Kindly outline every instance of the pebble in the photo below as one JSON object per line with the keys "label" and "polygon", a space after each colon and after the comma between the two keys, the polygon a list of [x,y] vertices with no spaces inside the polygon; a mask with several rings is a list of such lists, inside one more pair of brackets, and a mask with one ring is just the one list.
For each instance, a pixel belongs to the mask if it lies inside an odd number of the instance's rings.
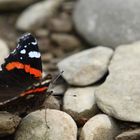
{"label": "pebble", "polygon": [[62,33],[53,33],[51,36],[52,41],[62,48],[62,49],[67,50],[74,50],[80,47],[81,47],[80,41],[76,36],[68,34]]}
{"label": "pebble", "polygon": [[16,24],[16,28],[20,30],[26,31],[33,30],[39,27],[49,20],[49,18],[53,17],[61,4],[64,0],[44,0],[46,1],[42,1],[37,3],[33,5],[32,5],[23,11],[17,20]]}
{"label": "pebble", "polygon": [[45,108],[54,109],[60,110],[60,104],[59,100],[58,100],[53,96],[49,96],[45,101],[43,104],[43,105]]}
{"label": "pebble", "polygon": [[9,135],[14,133],[16,130],[16,129],[20,122],[21,118],[15,115],[11,114],[7,112],[0,111],[0,137],[3,136]]}
{"label": "pebble", "polygon": [[140,122],[140,102],[139,104],[140,98],[140,70],[140,58],[139,60],[140,52],[140,42],[137,42],[137,43],[119,46],[116,50],[112,59],[109,66],[109,74],[106,80],[102,85],[97,88],[96,94],[96,98],[98,106],[101,110],[107,114],[112,116],[118,119],[126,121],[139,122]]}
{"label": "pebble", "polygon": [[[45,53],[48,52],[48,47],[49,49],[51,47],[51,43],[49,38],[47,37],[42,37],[38,39],[38,43],[40,51],[44,53],[45,51]],[[46,55],[47,55],[47,54],[46,53]]]}
{"label": "pebble", "polygon": [[[77,138],[77,127],[75,123],[71,117],[67,114],[64,112],[56,110],[50,109],[45,110],[41,110],[34,112],[33,112],[25,117],[22,121],[15,135],[15,140],[32,140],[30,139],[37,140],[76,140]],[[45,112],[46,114],[46,123],[45,120]]]}
{"label": "pebble", "polygon": [[120,131],[117,125],[114,120],[110,117],[104,114],[101,114],[97,115],[93,117],[88,121],[87,122],[83,127],[81,131],[80,138],[79,140],[114,140],[115,136],[118,134],[119,134]]}
{"label": "pebble", "polygon": [[9,53],[9,49],[8,46],[4,40],[0,39],[0,50],[3,50],[1,51],[0,52],[0,65],[4,63],[4,58],[8,57]]}
{"label": "pebble", "polygon": [[94,91],[95,93],[95,87],[85,87],[81,88],[70,88],[65,92],[63,100],[63,110],[65,111],[73,117],[77,122],[81,123],[82,120],[87,120],[93,116],[97,113],[97,108],[95,100]]}
{"label": "pebble", "polygon": [[49,30],[42,28],[40,28],[34,31],[35,36],[40,38],[47,37],[48,37],[50,32],[49,31]]}
{"label": "pebble", "polygon": [[52,53],[45,53],[44,55],[43,53],[41,57],[43,62],[49,62],[52,61],[50,60],[54,58],[53,57]]}
{"label": "pebble", "polygon": [[131,43],[140,39],[140,27],[139,25],[140,21],[140,17],[137,15],[140,15],[140,1],[138,0],[133,1],[131,0],[127,0],[127,4],[123,2],[125,1],[119,0],[101,0],[103,1],[95,0],[79,0],[76,5],[75,8],[73,16],[75,26],[80,35],[84,38],[90,43],[94,45],[98,45],[109,46],[115,49],[118,45]]}
{"label": "pebble", "polygon": [[102,78],[106,73],[108,69],[108,65],[113,54],[113,52],[110,48],[99,46],[99,47],[88,49],[70,56],[64,59],[58,63],[59,72],[60,71],[64,71],[63,76],[63,77],[69,84],[77,86],[84,86],[92,84],[96,82]]}
{"label": "pebble", "polygon": [[139,140],[140,138],[140,129],[135,129],[137,130],[130,130],[122,133],[118,135],[115,139],[116,140]]}
{"label": "pebble", "polygon": [[68,18],[64,18],[58,17],[59,18],[54,18],[50,19],[48,26],[48,29],[53,32],[70,32],[72,29],[73,25],[72,24],[72,20],[71,22],[70,18],[66,17]]}

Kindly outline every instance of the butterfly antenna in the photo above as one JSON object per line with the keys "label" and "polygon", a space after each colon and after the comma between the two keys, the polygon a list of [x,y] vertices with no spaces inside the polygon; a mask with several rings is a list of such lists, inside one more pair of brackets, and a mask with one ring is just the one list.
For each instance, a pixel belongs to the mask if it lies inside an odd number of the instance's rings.
{"label": "butterfly antenna", "polygon": [[61,71],[53,80],[52,78],[52,83],[54,83],[58,80],[56,79],[60,79],[59,78],[63,73],[65,71]]}
{"label": "butterfly antenna", "polygon": [[54,85],[57,80],[61,77],[64,71],[61,71],[58,75],[51,80],[50,85],[48,89],[49,93],[50,91],[50,90]]}
{"label": "butterfly antenna", "polygon": [[[61,71],[55,78],[51,80],[50,85],[47,92],[48,92],[47,96],[48,95],[47,97],[50,97],[51,96],[53,92],[49,90],[53,87],[54,84],[59,78],[63,73],[65,71]],[[45,103],[45,122],[48,129],[49,127],[47,123],[47,107]]]}

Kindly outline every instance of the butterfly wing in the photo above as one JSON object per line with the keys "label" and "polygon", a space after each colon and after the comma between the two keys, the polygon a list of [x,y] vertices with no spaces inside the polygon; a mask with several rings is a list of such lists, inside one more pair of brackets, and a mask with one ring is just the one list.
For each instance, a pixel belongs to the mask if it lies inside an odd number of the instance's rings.
{"label": "butterfly wing", "polygon": [[24,91],[25,91],[25,89],[37,81],[39,81],[42,75],[42,71],[41,56],[38,48],[38,44],[36,39],[29,33],[25,34],[19,38],[18,43],[16,49],[12,52],[10,54],[5,60],[5,62],[6,63],[2,64],[2,69],[0,72],[0,102],[2,102],[15,96]]}
{"label": "butterfly wing", "polygon": [[19,95],[12,98],[12,99],[4,101],[5,102],[0,103],[0,110],[3,111],[5,110],[9,112],[14,113],[21,115],[21,114],[28,113],[35,110],[40,108],[41,104],[42,105],[46,98],[46,95],[49,95],[47,94],[45,94],[48,89],[50,83],[52,78],[51,77],[50,75],[47,75],[44,79],[37,83],[33,85],[28,89],[27,89]]}

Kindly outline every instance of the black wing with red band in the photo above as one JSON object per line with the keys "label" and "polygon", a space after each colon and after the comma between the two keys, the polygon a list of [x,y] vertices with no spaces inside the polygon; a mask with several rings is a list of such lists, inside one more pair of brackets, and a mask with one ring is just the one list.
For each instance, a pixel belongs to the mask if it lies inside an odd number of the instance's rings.
{"label": "black wing with red band", "polygon": [[[23,36],[19,38],[18,43],[16,49],[12,52],[10,54],[5,60],[5,63],[1,65],[2,69],[0,72],[0,110],[3,108],[1,107],[6,108],[3,106],[10,105],[10,102],[15,104],[17,101],[19,105],[21,104],[18,102],[22,102],[22,104],[26,103],[27,107],[29,105],[25,101],[26,95],[34,95],[37,93],[45,93],[48,87],[51,78],[49,76],[47,84],[41,84],[40,80],[42,76],[42,68],[41,55],[38,46],[37,40],[29,33],[28,33],[23,35]],[[39,82],[38,86],[34,86],[33,84]],[[36,95],[39,96],[41,95]],[[13,100],[8,100],[11,99]]]}

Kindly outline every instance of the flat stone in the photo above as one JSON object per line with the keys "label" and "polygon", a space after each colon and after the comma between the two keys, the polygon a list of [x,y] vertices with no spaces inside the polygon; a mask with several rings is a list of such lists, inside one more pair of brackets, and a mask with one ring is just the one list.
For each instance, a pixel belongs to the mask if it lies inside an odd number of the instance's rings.
{"label": "flat stone", "polygon": [[53,33],[51,36],[52,41],[54,42],[59,46],[65,50],[74,50],[81,47],[80,41],[76,36],[68,34],[62,33]]}
{"label": "flat stone", "polygon": [[137,43],[126,45],[119,46],[116,50],[114,55],[110,63],[109,70],[109,75],[106,80],[97,90],[95,96],[96,94],[96,101],[97,103],[99,108],[104,112],[118,119],[126,121],[139,122],[140,122],[140,102],[139,104],[140,98],[140,70],[140,58],[139,60],[140,52],[140,42],[137,42]]}
{"label": "flat stone", "polygon": [[16,28],[20,30],[27,31],[35,29],[39,27],[44,24],[47,20],[53,16],[54,16],[55,12],[56,12],[63,1],[64,0],[44,0],[46,1],[42,1],[37,3],[33,5],[32,5],[23,11],[19,17],[16,24]]}
{"label": "flat stone", "polygon": [[140,129],[135,129],[137,130],[132,130],[124,132],[118,135],[115,139],[116,140],[140,140]]}
{"label": "flat stone", "polygon": [[73,16],[75,26],[80,35],[81,35],[90,43],[94,45],[98,45],[109,46],[113,48],[117,47],[118,45],[131,43],[140,39],[140,27],[139,25],[140,21],[140,17],[137,15],[140,15],[140,1],[138,0],[127,0],[127,4],[122,0],[104,0],[98,1],[100,0],[79,0],[76,5],[75,8]]}
{"label": "flat stone", "polygon": [[90,118],[96,114],[97,112],[97,108],[94,95],[95,89],[95,87],[86,87],[82,88],[69,88],[64,95],[63,104],[63,110],[65,111],[73,117],[77,122],[81,122],[84,118],[84,121],[86,118],[86,120]]}
{"label": "flat stone", "polygon": [[109,48],[99,46],[101,47],[98,47],[86,50],[75,54],[70,56],[71,57],[66,58],[58,63],[58,67],[60,71],[64,71],[63,76],[63,77],[68,83],[72,85],[83,86],[95,83],[96,82],[102,78],[106,73],[108,69],[108,65],[110,61],[113,51]]}
{"label": "flat stone", "polygon": [[[64,112],[56,110],[48,109],[45,111],[46,110],[41,110],[34,112],[33,112],[25,117],[22,121],[15,135],[15,140],[32,140],[30,139],[37,140],[76,140],[77,138],[77,127],[75,123],[71,117],[67,114]],[[45,115],[46,117],[46,122],[45,119]],[[46,112],[46,116],[45,114]]]}
{"label": "flat stone", "polygon": [[14,133],[16,130],[16,129],[20,122],[21,118],[15,115],[13,115],[7,112],[1,111],[0,112],[0,137],[3,136],[9,135]]}
{"label": "flat stone", "polygon": [[98,115],[97,115],[93,117],[89,120],[86,123],[83,127],[81,131],[80,138],[80,140],[113,140],[117,134],[119,134],[120,131],[117,125],[114,120],[110,117],[104,114],[100,114]]}

